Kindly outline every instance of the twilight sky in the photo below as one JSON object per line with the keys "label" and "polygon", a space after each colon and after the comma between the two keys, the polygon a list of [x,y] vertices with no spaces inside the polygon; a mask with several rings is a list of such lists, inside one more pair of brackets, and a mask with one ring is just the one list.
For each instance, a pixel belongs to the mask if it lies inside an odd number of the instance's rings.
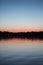
{"label": "twilight sky", "polygon": [[43,0],[0,0],[0,30],[2,31],[6,31],[19,32],[26,31],[24,32],[29,31],[43,31]]}

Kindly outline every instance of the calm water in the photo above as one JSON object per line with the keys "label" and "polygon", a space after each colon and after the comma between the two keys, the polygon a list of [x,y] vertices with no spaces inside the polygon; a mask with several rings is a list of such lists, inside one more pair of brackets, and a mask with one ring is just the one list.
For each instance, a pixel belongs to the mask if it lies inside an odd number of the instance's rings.
{"label": "calm water", "polygon": [[5,40],[0,40],[0,65],[43,65],[43,40],[34,40],[30,39],[32,40],[26,39],[6,39],[8,40],[3,39]]}

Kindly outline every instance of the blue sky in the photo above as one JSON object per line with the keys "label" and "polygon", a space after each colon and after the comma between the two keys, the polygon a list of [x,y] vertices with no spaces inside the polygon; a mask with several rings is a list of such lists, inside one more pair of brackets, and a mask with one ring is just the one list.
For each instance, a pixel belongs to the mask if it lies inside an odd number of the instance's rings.
{"label": "blue sky", "polygon": [[36,27],[36,30],[38,27],[41,31],[41,28],[43,31],[43,0],[0,0],[0,30],[7,30],[12,28],[13,29],[22,29],[20,28],[25,29],[26,28],[27,29],[32,28],[30,29],[34,28],[33,31]]}

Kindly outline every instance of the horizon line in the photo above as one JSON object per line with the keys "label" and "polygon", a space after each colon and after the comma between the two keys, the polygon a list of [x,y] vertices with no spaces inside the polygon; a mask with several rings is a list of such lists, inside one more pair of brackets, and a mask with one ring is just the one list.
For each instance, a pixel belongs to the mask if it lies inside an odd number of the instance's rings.
{"label": "horizon line", "polygon": [[[7,31],[0,31],[1,32],[10,32],[15,33],[19,33],[24,32],[22,31],[17,32]],[[30,32],[43,32],[43,31],[24,31],[25,32],[23,33]]]}

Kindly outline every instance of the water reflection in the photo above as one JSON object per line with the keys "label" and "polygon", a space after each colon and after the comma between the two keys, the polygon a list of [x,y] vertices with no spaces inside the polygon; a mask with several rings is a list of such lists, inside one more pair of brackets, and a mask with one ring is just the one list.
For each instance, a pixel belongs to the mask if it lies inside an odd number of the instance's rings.
{"label": "water reflection", "polygon": [[34,39],[35,40],[31,39],[21,39],[15,38],[13,39],[5,39],[7,40],[3,39],[5,40],[0,40],[0,65],[33,65],[31,64],[36,65],[43,65],[43,40],[36,39],[38,40]]}

